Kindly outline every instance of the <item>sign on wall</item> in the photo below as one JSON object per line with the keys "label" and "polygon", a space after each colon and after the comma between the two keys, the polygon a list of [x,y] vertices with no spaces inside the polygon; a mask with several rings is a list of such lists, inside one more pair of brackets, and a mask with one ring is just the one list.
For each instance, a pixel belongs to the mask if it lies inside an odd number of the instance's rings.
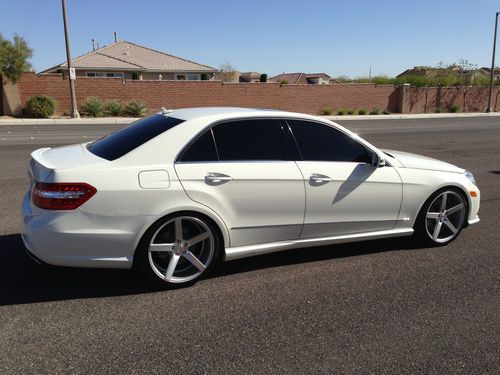
{"label": "sign on wall", "polygon": [[75,68],[70,68],[69,71],[69,76],[71,80],[76,80],[76,73]]}

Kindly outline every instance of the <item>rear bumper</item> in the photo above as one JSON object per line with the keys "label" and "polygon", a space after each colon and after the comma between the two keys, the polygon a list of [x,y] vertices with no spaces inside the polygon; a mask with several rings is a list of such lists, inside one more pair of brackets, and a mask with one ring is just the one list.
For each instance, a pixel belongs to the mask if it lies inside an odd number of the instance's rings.
{"label": "rear bumper", "polygon": [[35,259],[44,263],[61,266],[107,268],[122,268],[127,269],[132,266],[133,258],[138,242],[144,231],[157,218],[148,216],[109,216],[89,214],[79,208],[73,211],[55,211],[43,210],[36,208],[32,209],[29,194],[23,198],[23,208],[22,237],[25,247]]}

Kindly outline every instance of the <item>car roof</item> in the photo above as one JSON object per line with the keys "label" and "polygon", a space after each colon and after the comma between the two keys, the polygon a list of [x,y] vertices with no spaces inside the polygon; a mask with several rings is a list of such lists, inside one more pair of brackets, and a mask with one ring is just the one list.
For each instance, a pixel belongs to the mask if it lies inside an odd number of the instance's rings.
{"label": "car roof", "polygon": [[169,111],[163,114],[168,116],[178,118],[186,121],[203,117],[212,116],[223,118],[232,118],[240,116],[245,117],[254,115],[259,116],[276,116],[287,117],[296,116],[304,117],[304,115],[296,113],[270,109],[245,108],[237,107],[200,107],[196,108],[188,108]]}

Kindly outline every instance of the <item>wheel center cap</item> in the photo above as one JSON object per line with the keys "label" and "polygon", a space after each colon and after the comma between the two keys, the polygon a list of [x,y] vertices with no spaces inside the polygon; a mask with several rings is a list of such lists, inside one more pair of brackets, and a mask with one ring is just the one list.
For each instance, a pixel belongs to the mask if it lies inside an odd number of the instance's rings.
{"label": "wheel center cap", "polygon": [[181,255],[187,251],[189,246],[188,247],[188,242],[183,240],[176,240],[174,243],[173,248],[173,252],[177,255]]}

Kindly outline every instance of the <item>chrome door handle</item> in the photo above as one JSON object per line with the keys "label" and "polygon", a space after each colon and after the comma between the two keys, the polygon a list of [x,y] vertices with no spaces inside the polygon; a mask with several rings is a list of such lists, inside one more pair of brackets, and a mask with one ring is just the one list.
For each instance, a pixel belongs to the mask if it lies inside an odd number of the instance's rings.
{"label": "chrome door handle", "polygon": [[333,181],[331,180],[333,179],[328,176],[319,174],[314,174],[310,176],[310,181],[314,183],[325,183]]}
{"label": "chrome door handle", "polygon": [[205,181],[207,182],[214,183],[218,183],[230,181],[232,180],[232,177],[224,174],[216,173],[208,173],[205,177]]}

